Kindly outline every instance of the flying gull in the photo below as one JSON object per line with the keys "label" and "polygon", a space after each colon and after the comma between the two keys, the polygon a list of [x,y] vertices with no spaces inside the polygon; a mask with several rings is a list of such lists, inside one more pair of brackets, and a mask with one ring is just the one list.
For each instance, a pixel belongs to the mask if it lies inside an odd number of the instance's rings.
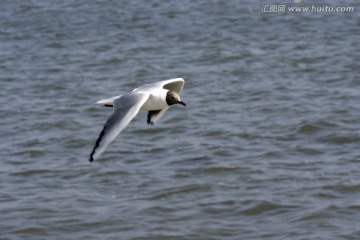
{"label": "flying gull", "polygon": [[155,83],[147,84],[133,90],[132,92],[99,101],[96,103],[109,107],[113,107],[114,110],[112,114],[106,122],[100,134],[90,155],[90,162],[91,162],[98,158],[105,150],[108,146],[132,120],[140,110],[148,111],[147,119],[147,123],[152,125],[160,119],[168,109],[170,105],[179,104],[186,106],[179,96],[184,86],[184,80],[181,78],[168,79],[170,80],[160,81]]}

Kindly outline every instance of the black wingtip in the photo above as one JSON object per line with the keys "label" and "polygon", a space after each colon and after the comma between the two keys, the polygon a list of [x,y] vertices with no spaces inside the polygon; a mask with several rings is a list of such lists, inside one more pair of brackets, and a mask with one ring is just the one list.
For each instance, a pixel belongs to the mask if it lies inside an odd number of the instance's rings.
{"label": "black wingtip", "polygon": [[95,152],[95,148],[94,148],[90,155],[89,162],[93,162],[94,160],[93,156]]}
{"label": "black wingtip", "polygon": [[94,161],[93,154],[94,156],[95,152],[99,145],[101,141],[103,136],[105,133],[106,126],[104,126],[97,140],[96,141],[95,145],[90,155],[89,161],[92,162]]}

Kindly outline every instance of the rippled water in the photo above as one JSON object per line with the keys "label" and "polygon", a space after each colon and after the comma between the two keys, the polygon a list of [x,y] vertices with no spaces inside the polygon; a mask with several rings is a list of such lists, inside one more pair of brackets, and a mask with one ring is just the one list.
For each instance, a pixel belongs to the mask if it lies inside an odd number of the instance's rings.
{"label": "rippled water", "polygon": [[[2,161],[0,171],[0,239],[357,239],[360,234],[359,220],[360,200],[360,152],[359,62],[360,4],[354,1],[322,1],[320,4],[354,6],[354,13],[261,13],[263,3],[250,1],[108,1],[7,1],[0,2],[0,44],[1,112],[0,125]],[[146,113],[140,113],[97,162],[89,164],[88,157],[100,131],[111,110],[94,104],[97,100],[130,91],[141,84],[182,76],[186,82],[182,96],[189,107],[173,107],[158,125],[146,126]],[[287,6],[316,4],[308,0],[298,4],[288,0]]]}

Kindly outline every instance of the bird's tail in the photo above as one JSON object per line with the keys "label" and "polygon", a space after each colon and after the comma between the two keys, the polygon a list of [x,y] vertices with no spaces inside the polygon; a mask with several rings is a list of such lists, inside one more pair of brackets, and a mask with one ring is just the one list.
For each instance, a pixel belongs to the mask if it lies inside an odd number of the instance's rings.
{"label": "bird's tail", "polygon": [[105,106],[111,107],[113,106],[113,102],[117,99],[121,97],[123,95],[118,95],[120,96],[111,97],[113,98],[104,99],[97,101],[96,104],[104,105]]}

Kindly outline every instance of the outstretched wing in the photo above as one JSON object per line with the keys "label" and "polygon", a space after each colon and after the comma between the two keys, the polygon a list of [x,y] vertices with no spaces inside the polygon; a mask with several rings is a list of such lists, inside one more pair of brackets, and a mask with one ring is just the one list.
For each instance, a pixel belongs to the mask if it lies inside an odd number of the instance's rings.
{"label": "outstretched wing", "polygon": [[141,107],[147,100],[149,98],[150,94],[142,92],[133,92],[123,95],[114,101],[114,111],[113,113],[106,122],[100,134],[90,155],[90,161],[96,160],[107,147],[116,137],[130,122],[137,114]]}
{"label": "outstretched wing", "polygon": [[136,91],[148,89],[158,88],[162,88],[176,92],[179,94],[182,92],[185,81],[181,78],[173,78],[175,79],[171,79],[157,82],[156,83],[146,84],[140,87],[133,90],[133,92]]}
{"label": "outstretched wing", "polygon": [[179,94],[182,92],[184,84],[184,79],[180,78],[177,78],[173,79],[162,81],[161,82],[163,88],[166,89],[176,92]]}

